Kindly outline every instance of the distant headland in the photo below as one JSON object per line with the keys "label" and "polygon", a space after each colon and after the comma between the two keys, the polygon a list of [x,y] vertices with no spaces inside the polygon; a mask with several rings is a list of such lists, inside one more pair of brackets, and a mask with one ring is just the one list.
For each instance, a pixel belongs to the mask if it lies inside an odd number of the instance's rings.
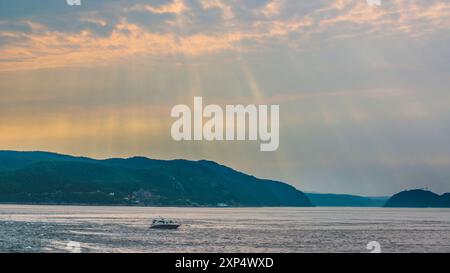
{"label": "distant headland", "polygon": [[450,208],[450,193],[439,195],[430,191],[421,189],[411,190],[403,191],[394,195],[386,202],[385,207],[399,207],[422,208]]}

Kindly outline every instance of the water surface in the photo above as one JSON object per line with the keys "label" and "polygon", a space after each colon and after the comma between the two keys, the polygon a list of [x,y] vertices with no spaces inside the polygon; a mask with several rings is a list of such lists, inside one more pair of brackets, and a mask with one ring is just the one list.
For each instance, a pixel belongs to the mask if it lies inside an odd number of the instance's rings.
{"label": "water surface", "polygon": [[[74,241],[80,243],[82,252],[297,252],[368,252],[366,246],[369,241],[379,241],[383,252],[450,252],[450,209],[336,208],[160,208],[136,207],[57,206],[0,205],[0,252],[67,252],[67,242]],[[183,226],[178,230],[157,230],[149,229],[150,221],[159,216],[163,216],[181,222]]]}

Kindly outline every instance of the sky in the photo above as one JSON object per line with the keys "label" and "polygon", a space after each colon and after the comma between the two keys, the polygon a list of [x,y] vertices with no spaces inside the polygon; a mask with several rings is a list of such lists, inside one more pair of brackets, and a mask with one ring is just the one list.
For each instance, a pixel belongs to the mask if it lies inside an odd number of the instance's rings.
{"label": "sky", "polygon": [[[428,188],[440,194],[450,190],[450,1],[418,0],[381,0],[381,6],[370,5],[364,0],[228,0],[157,0],[151,1],[81,0],[81,6],[68,6],[65,1],[0,0],[0,149],[17,150],[41,150],[99,158],[141,156],[164,159],[212,160],[256,176],[284,181],[304,191],[359,194],[375,196],[392,194],[405,189]],[[259,142],[193,141],[175,142],[169,133],[174,119],[170,117],[171,108],[178,104],[192,105],[194,96],[202,96],[205,104],[280,104],[280,146],[275,152],[260,152]]]}

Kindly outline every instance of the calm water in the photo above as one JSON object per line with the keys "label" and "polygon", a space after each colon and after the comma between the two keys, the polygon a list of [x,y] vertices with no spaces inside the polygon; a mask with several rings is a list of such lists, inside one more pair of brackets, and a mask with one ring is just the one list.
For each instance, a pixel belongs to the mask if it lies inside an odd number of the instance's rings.
{"label": "calm water", "polygon": [[[68,241],[80,242],[82,252],[368,252],[366,246],[369,241],[379,241],[383,252],[450,252],[450,209],[393,209],[371,208],[207,208],[157,208],[111,207],[38,206],[0,205],[0,252],[65,252]],[[176,231],[153,230],[148,228],[150,221],[159,216],[175,219],[184,225]]]}

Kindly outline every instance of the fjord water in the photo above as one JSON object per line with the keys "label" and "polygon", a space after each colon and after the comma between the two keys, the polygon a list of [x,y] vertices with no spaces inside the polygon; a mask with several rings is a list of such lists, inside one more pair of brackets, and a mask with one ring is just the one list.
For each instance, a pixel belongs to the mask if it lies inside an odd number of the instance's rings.
{"label": "fjord water", "polygon": [[[365,248],[370,241],[380,242],[382,252],[450,252],[450,209],[332,208],[177,208],[61,206],[0,205],[0,252],[68,252],[67,243],[71,241],[79,242],[83,252],[297,252],[370,252]],[[173,219],[183,224],[179,230],[157,230],[149,229],[150,221],[159,216]]]}

